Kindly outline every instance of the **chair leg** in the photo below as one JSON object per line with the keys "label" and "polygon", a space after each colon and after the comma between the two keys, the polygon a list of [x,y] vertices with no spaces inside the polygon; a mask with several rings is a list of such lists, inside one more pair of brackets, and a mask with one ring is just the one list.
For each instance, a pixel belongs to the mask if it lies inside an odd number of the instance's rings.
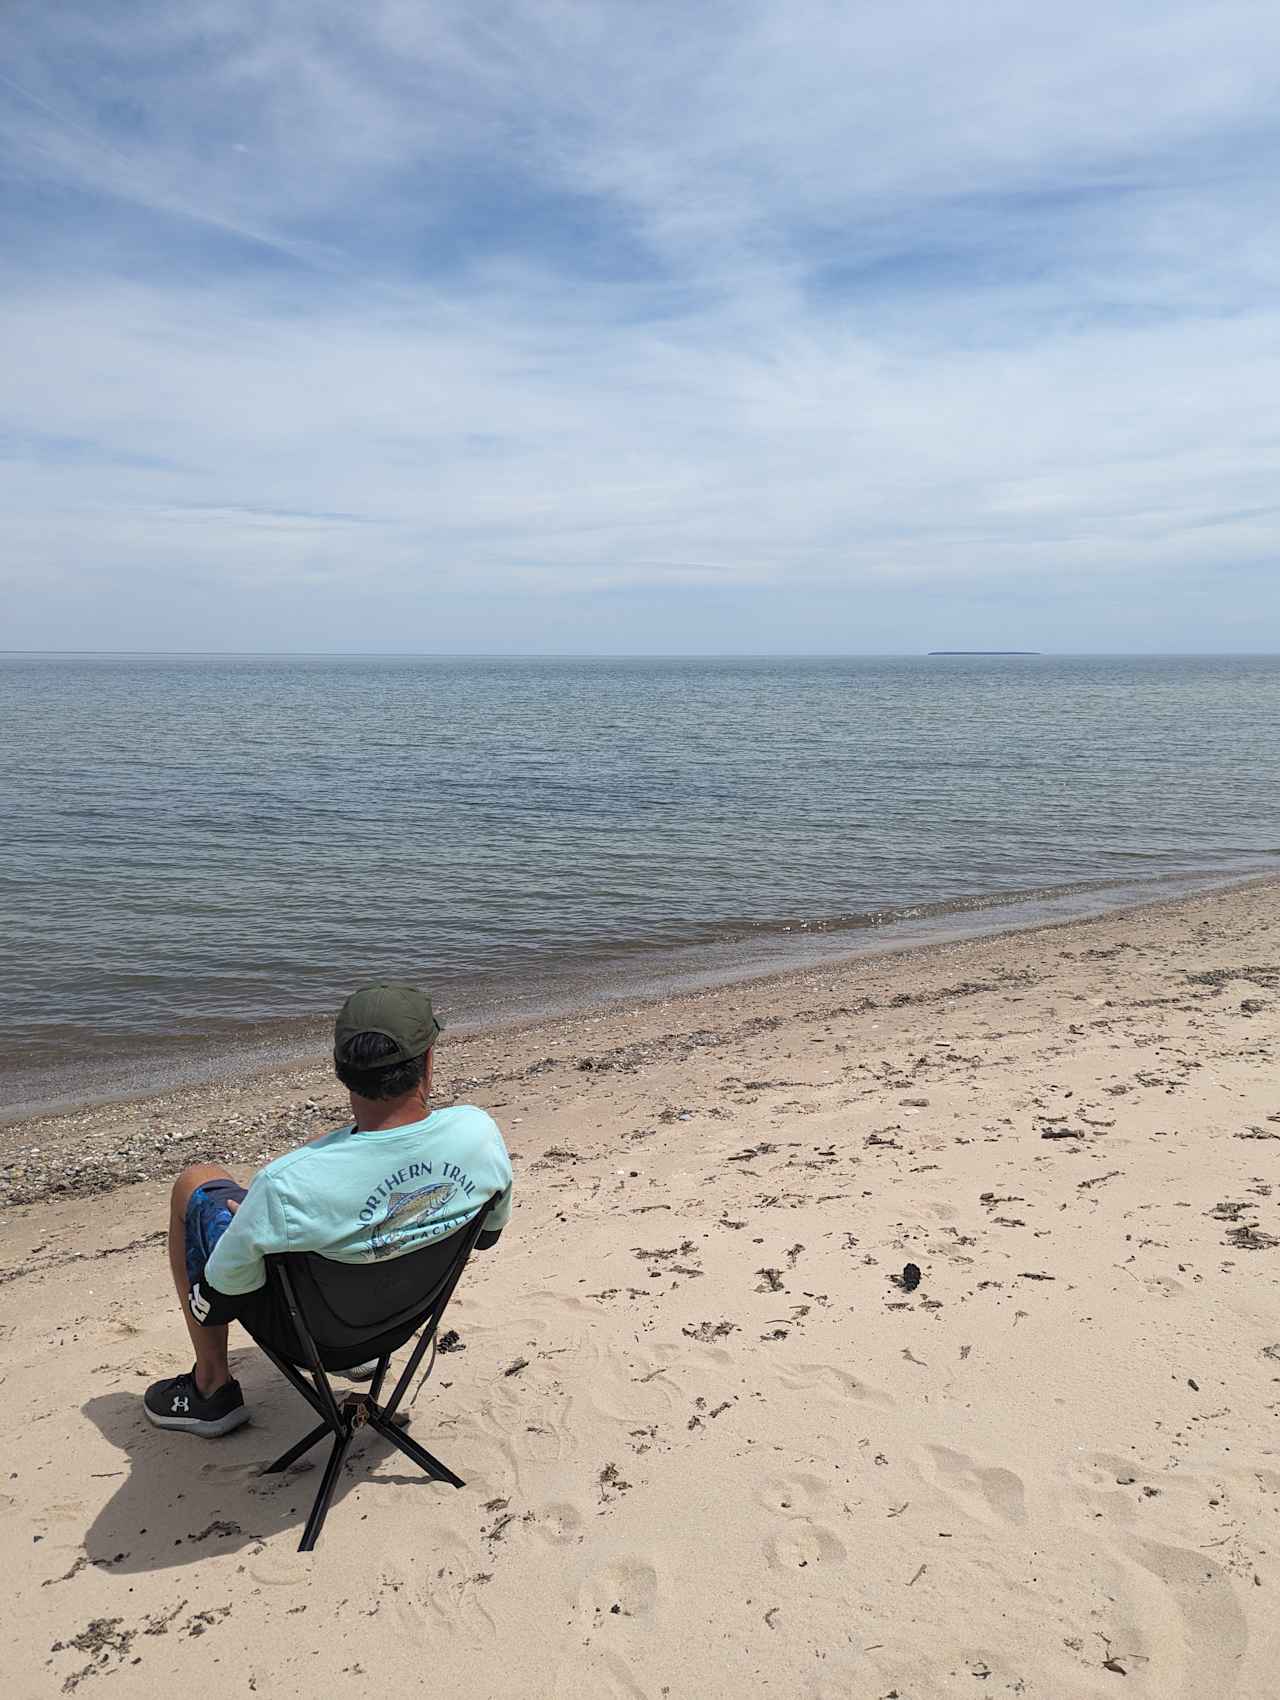
{"label": "chair leg", "polygon": [[314,1503],[308,1518],[298,1550],[303,1552],[312,1550],[318,1540],[337,1482],[346,1453],[351,1443],[352,1434],[349,1429],[337,1436]]}
{"label": "chair leg", "polygon": [[462,1488],[465,1484],[456,1474],[393,1424],[379,1417],[371,1416],[368,1423],[422,1468],[432,1478],[447,1482],[457,1488]]}
{"label": "chair leg", "polygon": [[282,1472],[306,1453],[326,1435],[333,1433],[332,1425],[327,1422],[318,1425],[285,1453],[263,1469],[262,1474]]}

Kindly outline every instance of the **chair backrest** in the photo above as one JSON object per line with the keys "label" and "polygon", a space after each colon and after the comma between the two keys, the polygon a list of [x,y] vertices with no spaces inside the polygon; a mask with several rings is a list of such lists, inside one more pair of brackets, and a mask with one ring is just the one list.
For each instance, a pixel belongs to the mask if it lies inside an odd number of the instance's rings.
{"label": "chair backrest", "polygon": [[271,1326],[251,1329],[284,1358],[305,1364],[310,1356],[293,1323],[288,1298],[290,1290],[324,1367],[339,1370],[395,1350],[429,1321],[439,1321],[482,1230],[490,1201],[486,1201],[463,1228],[415,1252],[370,1263],[345,1264],[316,1253],[289,1253],[267,1258],[268,1286],[274,1289]]}

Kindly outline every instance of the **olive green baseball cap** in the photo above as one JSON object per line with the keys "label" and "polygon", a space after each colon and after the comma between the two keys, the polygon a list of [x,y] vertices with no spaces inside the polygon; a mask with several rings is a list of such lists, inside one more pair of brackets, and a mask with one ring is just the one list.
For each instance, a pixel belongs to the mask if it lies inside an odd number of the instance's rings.
{"label": "olive green baseball cap", "polygon": [[434,1045],[444,1025],[433,1012],[431,998],[408,983],[388,982],[372,984],[359,989],[346,1000],[336,1017],[334,1055],[336,1063],[347,1063],[350,1044],[359,1034],[375,1032],[389,1039],[396,1048],[384,1061],[387,1065],[419,1058]]}

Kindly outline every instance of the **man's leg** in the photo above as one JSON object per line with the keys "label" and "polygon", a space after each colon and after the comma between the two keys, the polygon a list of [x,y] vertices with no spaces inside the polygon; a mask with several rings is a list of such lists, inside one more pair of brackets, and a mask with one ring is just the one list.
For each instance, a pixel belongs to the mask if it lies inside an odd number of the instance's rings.
{"label": "man's leg", "polygon": [[182,1171],[172,1188],[168,1243],[170,1266],[183,1318],[194,1349],[196,1385],[200,1393],[207,1397],[229,1381],[227,1325],[203,1327],[190,1314],[187,1303],[189,1283],[186,1255],[186,1213],[191,1196],[198,1188],[213,1181],[231,1181],[235,1178],[219,1165],[195,1164]]}
{"label": "man's leg", "polygon": [[187,1297],[204,1278],[205,1266],[246,1192],[220,1166],[205,1164],[188,1167],[176,1180],[171,1195],[169,1237],[170,1268],[195,1356],[195,1369],[151,1384],[143,1396],[146,1419],[157,1427],[212,1438],[229,1433],[250,1419],[240,1387],[227,1370],[227,1325],[201,1326],[189,1312]]}

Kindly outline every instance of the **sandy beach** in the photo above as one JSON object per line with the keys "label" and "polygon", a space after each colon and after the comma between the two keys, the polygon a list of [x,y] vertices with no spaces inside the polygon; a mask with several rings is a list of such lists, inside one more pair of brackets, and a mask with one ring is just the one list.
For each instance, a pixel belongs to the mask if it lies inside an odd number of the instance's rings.
{"label": "sandy beach", "polygon": [[[848,1700],[1020,1695],[1065,1700],[1124,1693],[1168,1700],[1268,1700],[1280,1665],[1280,881],[1084,922],[842,965],[441,1045],[437,1097],[480,1103],[501,1121],[517,1167],[517,1212],[498,1252],[474,1262],[448,1318],[459,1338],[413,1406],[413,1431],[467,1480],[461,1493],[411,1476],[378,1442],[357,1453],[314,1556],[295,1552],[316,1464],[275,1479],[257,1472],[307,1425],[303,1404],[241,1334],[231,1345],[254,1422],[218,1443],[156,1433],[142,1420],[142,1388],[189,1363],[162,1250],[167,1179],[195,1157],[222,1159],[246,1179],[261,1160],[343,1118],[341,1093],[324,1066],[0,1129],[0,1367],[7,1434],[0,1504],[14,1695],[459,1693],[509,1700],[763,1695]],[[924,1277],[912,1292],[898,1282],[909,1261]]]}

